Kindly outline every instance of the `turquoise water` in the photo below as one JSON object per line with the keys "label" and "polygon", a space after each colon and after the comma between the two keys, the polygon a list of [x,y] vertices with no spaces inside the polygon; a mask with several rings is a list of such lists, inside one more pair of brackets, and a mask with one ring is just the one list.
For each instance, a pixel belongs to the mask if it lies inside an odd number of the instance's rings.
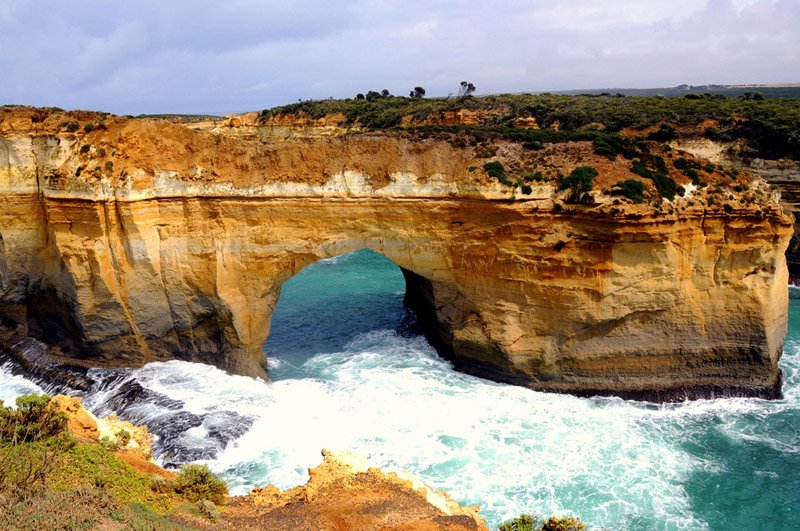
{"label": "turquoise water", "polygon": [[[355,450],[367,455],[372,466],[405,468],[465,504],[478,504],[491,526],[522,512],[579,516],[594,529],[800,529],[800,299],[790,301],[790,331],[781,363],[785,379],[784,400],[733,399],[660,406],[606,398],[586,399],[541,393],[486,381],[453,371],[418,334],[402,304],[404,284],[398,268],[380,256],[365,251],[312,265],[285,283],[266,346],[273,383],[229,375],[209,366],[176,361],[125,371],[94,371],[103,382],[85,400],[98,413],[114,411],[149,424],[160,437],[158,455],[163,462],[202,458],[230,481],[236,494],[270,482],[284,489],[307,481],[307,468],[321,462],[320,449]],[[32,384],[1,370],[0,397],[25,392]],[[147,393],[127,402],[119,398],[137,385]]]}

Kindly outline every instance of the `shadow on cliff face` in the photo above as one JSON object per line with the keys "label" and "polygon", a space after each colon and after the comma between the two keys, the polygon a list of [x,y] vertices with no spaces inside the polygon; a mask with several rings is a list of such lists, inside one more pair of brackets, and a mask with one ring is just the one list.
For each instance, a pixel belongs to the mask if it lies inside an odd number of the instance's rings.
{"label": "shadow on cliff face", "polygon": [[80,331],[80,327],[75,321],[73,309],[66,303],[60,299],[57,293],[51,289],[43,289],[30,296],[27,302],[27,319],[28,335],[41,339],[46,343],[59,346],[65,353],[77,357],[83,357],[87,354],[84,347]]}

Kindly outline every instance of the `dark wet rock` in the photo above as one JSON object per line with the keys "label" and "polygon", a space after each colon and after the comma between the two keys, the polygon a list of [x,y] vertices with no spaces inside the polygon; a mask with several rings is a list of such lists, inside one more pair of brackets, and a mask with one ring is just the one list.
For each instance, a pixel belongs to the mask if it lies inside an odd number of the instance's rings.
{"label": "dark wet rock", "polygon": [[208,433],[208,437],[219,442],[224,450],[228,443],[242,436],[253,426],[254,419],[251,417],[244,416],[232,411],[215,411],[207,414],[204,419],[203,424]]}
{"label": "dark wet rock", "polygon": [[51,352],[49,347],[40,341],[3,329],[0,333],[0,362],[4,363],[12,373],[22,376],[40,386],[49,394],[66,394],[73,395],[90,390],[94,382],[87,374],[86,368],[63,362],[58,356]]}

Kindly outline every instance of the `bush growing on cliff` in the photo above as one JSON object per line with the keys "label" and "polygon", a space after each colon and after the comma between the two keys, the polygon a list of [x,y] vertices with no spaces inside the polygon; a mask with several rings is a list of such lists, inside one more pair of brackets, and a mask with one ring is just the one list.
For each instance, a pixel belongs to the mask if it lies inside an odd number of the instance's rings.
{"label": "bush growing on cliff", "polygon": [[585,203],[591,201],[591,196],[589,193],[593,188],[593,180],[598,175],[598,171],[592,166],[581,166],[574,169],[569,176],[562,177],[559,182],[559,190],[570,190],[570,194],[566,201],[572,203]]}
{"label": "bush growing on cliff", "polygon": [[26,395],[16,398],[16,409],[3,406],[0,400],[0,497],[19,501],[35,489],[43,487],[50,473],[62,463],[64,453],[74,445],[75,441],[65,433],[67,420],[64,414],[59,412],[48,396],[40,395]]}
{"label": "bush growing on cliff", "polygon": [[585,524],[579,519],[575,517],[564,517],[560,518],[553,516],[546,520],[537,515],[523,514],[518,517],[503,523],[498,527],[498,531],[585,531]]}
{"label": "bush growing on cliff", "polygon": [[661,197],[671,200],[675,197],[677,189],[677,184],[668,174],[668,170],[664,160],[661,156],[646,154],[642,154],[639,158],[635,159],[632,166],[631,171],[636,174],[653,181]]}
{"label": "bush growing on cliff", "polygon": [[4,443],[16,444],[24,442],[34,442],[48,439],[63,433],[66,427],[67,420],[64,414],[58,411],[48,395],[22,395],[16,399],[16,409],[7,408],[0,403],[0,440]]}
{"label": "bush growing on cliff", "polygon": [[644,198],[643,194],[644,190],[644,183],[634,179],[628,179],[614,184],[611,190],[611,195],[625,197],[638,204],[643,202]]}
{"label": "bush growing on cliff", "polygon": [[207,499],[217,504],[223,503],[228,493],[227,483],[220,479],[211,472],[207,465],[195,464],[182,465],[179,475],[175,480],[174,487],[176,492],[194,501],[203,499]]}
{"label": "bush growing on cliff", "polygon": [[506,178],[505,169],[501,163],[497,161],[492,161],[484,164],[484,169],[489,176],[494,178],[503,184],[509,185],[512,183]]}
{"label": "bush growing on cliff", "polygon": [[674,127],[666,124],[661,125],[659,129],[649,135],[648,134],[648,139],[657,141],[662,142],[668,142],[677,138],[678,136],[677,132]]}

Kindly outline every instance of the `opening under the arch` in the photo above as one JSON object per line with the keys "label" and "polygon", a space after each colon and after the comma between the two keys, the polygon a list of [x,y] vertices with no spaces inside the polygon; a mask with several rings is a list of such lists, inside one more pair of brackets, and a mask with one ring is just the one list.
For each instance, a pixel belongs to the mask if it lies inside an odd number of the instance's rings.
{"label": "opening under the arch", "polygon": [[366,249],[315,263],[307,267],[283,284],[280,297],[272,316],[270,333],[263,349],[268,357],[270,379],[278,380],[306,375],[302,365],[311,358],[321,353],[341,352],[353,341],[373,333],[389,332],[404,336],[419,335],[414,316],[403,304],[406,285],[401,269],[386,257]]}

